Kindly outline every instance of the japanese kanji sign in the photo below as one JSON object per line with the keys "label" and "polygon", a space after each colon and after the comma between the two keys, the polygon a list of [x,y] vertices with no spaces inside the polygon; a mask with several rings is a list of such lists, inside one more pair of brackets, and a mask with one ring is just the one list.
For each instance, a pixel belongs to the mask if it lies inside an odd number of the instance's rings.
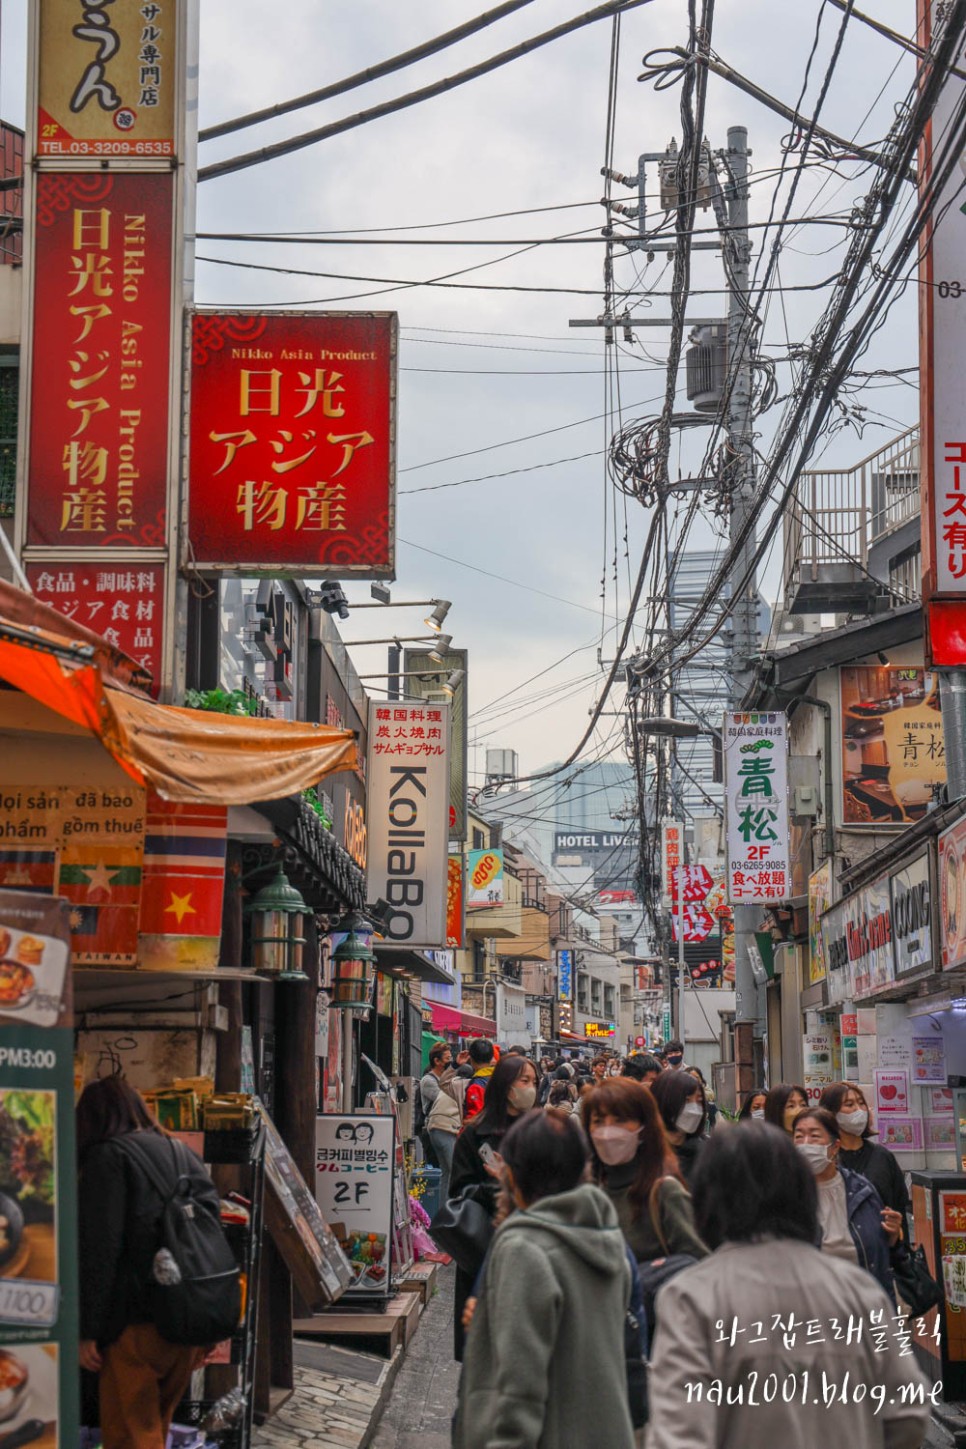
{"label": "japanese kanji sign", "polygon": [[177,60],[177,0],[106,0],[39,0],[39,69],[36,154],[42,157],[163,157],[175,154],[174,125]]}
{"label": "japanese kanji sign", "polygon": [[732,904],[779,901],[788,897],[791,889],[787,795],[787,725],[784,713],[727,713],[723,716],[728,898]]}
{"label": "japanese kanji sign", "polygon": [[369,713],[367,785],[368,839],[368,900],[384,899],[392,909],[385,934],[390,941],[422,949],[445,949],[448,868],[449,706],[446,700],[410,703],[371,700]]}
{"label": "japanese kanji sign", "polygon": [[190,542],[199,566],[215,569],[318,575],[394,577],[396,315],[388,314],[289,313],[273,315],[236,313],[196,313],[193,319],[190,449]]}
{"label": "japanese kanji sign", "polygon": [[664,820],[661,826],[661,860],[662,904],[669,907],[672,900],[672,881],[674,873],[683,862],[684,846],[684,832],[681,823],[671,820]]}
{"label": "japanese kanji sign", "polygon": [[41,172],[36,181],[36,242],[26,544],[51,547],[164,547],[166,538],[173,180],[170,174]]}
{"label": "japanese kanji sign", "polygon": [[673,941],[679,941],[683,925],[683,938],[686,943],[701,943],[707,940],[714,930],[715,919],[701,902],[677,904],[671,915]]}
{"label": "japanese kanji sign", "polygon": [[714,886],[714,878],[706,866],[701,863],[691,866],[680,866],[671,872],[671,890],[672,900],[676,903],[679,898],[679,894],[683,892],[684,904],[703,902]]}
{"label": "japanese kanji sign", "polygon": [[[921,250],[919,298],[922,533],[923,549],[923,601],[928,613],[927,651],[936,665],[961,666],[966,662],[966,635],[963,604],[966,600],[966,400],[962,384],[964,365],[963,339],[966,334],[966,276],[963,269],[966,227],[960,166],[952,169],[940,194]],[[942,147],[965,89],[963,81],[949,72],[935,104],[921,149],[920,182],[924,195],[931,182],[933,146]],[[943,0],[918,0],[918,41],[925,49],[946,20]]]}
{"label": "japanese kanji sign", "polygon": [[149,671],[155,681],[153,691],[156,695],[161,676],[164,606],[164,565],[139,563],[129,566],[123,556],[106,557],[103,563],[51,563],[26,565],[27,577],[37,599],[57,609],[67,617],[94,630]]}
{"label": "japanese kanji sign", "polygon": [[906,824],[921,818],[933,800],[934,788],[946,780],[945,749],[936,675],[919,667],[876,666],[841,667],[843,821],[847,824]]}

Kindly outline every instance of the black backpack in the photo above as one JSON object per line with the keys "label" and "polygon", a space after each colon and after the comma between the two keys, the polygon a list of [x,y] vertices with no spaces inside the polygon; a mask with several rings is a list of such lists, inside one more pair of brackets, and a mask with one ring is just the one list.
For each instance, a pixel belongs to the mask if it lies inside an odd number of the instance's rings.
{"label": "black backpack", "polygon": [[162,1338],[175,1345],[206,1346],[226,1339],[238,1328],[241,1316],[241,1285],[238,1265],[215,1208],[196,1197],[191,1178],[192,1165],[184,1146],[174,1138],[168,1138],[173,1154],[174,1181],[165,1181],[145,1147],[138,1141],[135,1133],[121,1139],[163,1201],[157,1252],[146,1291],[152,1323]]}

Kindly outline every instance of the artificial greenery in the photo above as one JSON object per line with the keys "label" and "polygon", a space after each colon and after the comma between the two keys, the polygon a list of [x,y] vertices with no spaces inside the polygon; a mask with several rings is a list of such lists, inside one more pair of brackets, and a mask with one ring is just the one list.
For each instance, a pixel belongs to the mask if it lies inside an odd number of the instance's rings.
{"label": "artificial greenery", "polygon": [[327,830],[332,830],[333,821],[315,787],[309,787],[301,792],[303,798],[320,819]]}

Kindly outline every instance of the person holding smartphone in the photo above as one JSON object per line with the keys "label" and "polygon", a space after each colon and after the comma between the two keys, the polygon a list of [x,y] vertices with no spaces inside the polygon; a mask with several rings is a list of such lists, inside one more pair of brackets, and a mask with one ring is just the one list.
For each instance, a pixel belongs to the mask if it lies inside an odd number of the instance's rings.
{"label": "person holding smartphone", "polygon": [[[463,1126],[455,1145],[450,1180],[450,1198],[458,1198],[470,1188],[493,1218],[496,1212],[500,1170],[502,1166],[499,1150],[503,1137],[514,1120],[535,1105],[537,1092],[536,1068],[529,1059],[515,1055],[504,1055],[496,1066],[487,1084],[482,1110]],[[455,1288],[454,1323],[454,1357],[461,1362],[464,1342],[463,1309],[473,1287],[473,1278],[457,1266]]]}

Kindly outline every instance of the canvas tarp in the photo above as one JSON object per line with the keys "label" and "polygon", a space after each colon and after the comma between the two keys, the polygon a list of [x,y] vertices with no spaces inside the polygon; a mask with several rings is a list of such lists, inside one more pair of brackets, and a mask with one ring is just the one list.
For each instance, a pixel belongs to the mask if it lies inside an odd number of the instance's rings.
{"label": "canvas tarp", "polygon": [[107,684],[96,664],[66,665],[44,647],[49,641],[38,634],[30,646],[4,637],[0,617],[0,678],[75,724],[91,730],[134,781],[151,784],[165,799],[231,805],[250,804],[294,794],[335,772],[359,768],[354,733],[322,725],[226,715],[156,704],[141,694]]}

